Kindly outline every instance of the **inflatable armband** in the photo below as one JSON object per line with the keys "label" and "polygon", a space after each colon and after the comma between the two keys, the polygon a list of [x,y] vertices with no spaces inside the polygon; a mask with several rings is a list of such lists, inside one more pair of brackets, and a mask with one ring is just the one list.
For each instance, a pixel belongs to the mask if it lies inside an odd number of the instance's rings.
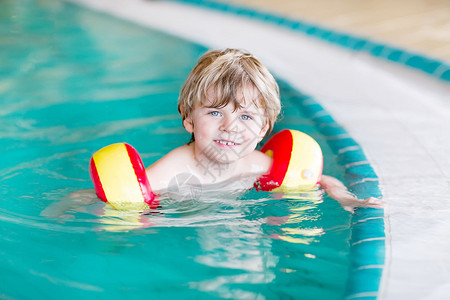
{"label": "inflatable armband", "polygon": [[155,205],[155,195],[152,190],[146,174],[144,166],[138,152],[131,146],[125,143],[117,143],[105,147],[97,151],[91,158],[89,169],[92,181],[93,181],[97,196],[102,200],[117,209],[122,210],[132,209],[139,210],[146,209]]}
{"label": "inflatable armband", "polygon": [[262,147],[261,151],[273,158],[272,166],[268,174],[262,176],[255,184],[255,188],[258,190],[278,192],[286,192],[298,190],[304,190],[313,188],[320,180],[323,167],[323,158],[321,148],[313,138],[306,134],[296,130],[289,130],[285,129],[276,134]]}

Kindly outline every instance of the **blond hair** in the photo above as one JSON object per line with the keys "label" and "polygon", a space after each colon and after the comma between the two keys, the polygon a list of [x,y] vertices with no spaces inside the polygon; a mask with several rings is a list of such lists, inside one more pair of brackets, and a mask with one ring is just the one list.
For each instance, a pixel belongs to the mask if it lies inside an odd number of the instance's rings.
{"label": "blond hair", "polygon": [[265,119],[268,125],[268,129],[266,136],[272,131],[274,124],[280,112],[281,108],[279,92],[279,88],[274,78],[266,68],[252,55],[243,51],[235,49],[227,49],[223,50],[211,50],[205,53],[199,60],[197,64],[190,73],[180,93],[178,108],[183,121],[188,118],[197,105],[202,105],[207,98],[207,91],[213,87],[216,97],[210,107],[225,107],[229,102],[233,103],[235,109],[242,107],[237,93],[245,88],[252,87],[256,90],[258,95],[256,99],[252,99],[253,103],[258,107],[263,108],[265,115]]}

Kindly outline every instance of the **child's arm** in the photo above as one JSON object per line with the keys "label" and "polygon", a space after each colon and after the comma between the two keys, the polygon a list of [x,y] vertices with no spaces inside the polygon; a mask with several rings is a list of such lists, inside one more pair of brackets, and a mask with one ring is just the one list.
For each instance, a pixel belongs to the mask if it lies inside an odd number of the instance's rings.
{"label": "child's arm", "polygon": [[345,210],[354,213],[354,207],[361,207],[382,208],[385,206],[385,202],[379,199],[372,197],[365,199],[358,199],[354,194],[350,193],[343,183],[337,179],[333,177],[325,175],[322,175],[320,182],[320,186],[325,190],[330,197],[338,201]]}
{"label": "child's arm", "polygon": [[68,210],[90,205],[95,203],[101,201],[97,196],[94,189],[86,189],[73,192],[67,195],[60,201],[54,202],[43,210],[40,214],[41,216],[55,218],[62,217],[60,216],[64,215]]}

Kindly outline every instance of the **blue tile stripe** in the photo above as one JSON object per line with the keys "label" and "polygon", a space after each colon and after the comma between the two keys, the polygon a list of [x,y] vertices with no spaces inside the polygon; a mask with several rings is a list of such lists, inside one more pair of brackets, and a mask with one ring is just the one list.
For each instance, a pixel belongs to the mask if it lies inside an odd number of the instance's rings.
{"label": "blue tile stripe", "polygon": [[192,4],[223,12],[235,14],[274,24],[283,27],[335,44],[353,51],[361,52],[424,72],[429,75],[448,82],[450,81],[450,64],[439,60],[406,50],[383,44],[379,42],[337,31],[328,29],[325,27],[306,22],[251,8],[210,0],[172,0],[170,1]]}
{"label": "blue tile stripe", "polygon": [[[345,299],[377,299],[383,269],[385,262],[385,242],[384,209],[367,209],[357,209],[352,218],[352,232],[350,252],[350,272],[345,295]],[[326,139],[329,146],[337,156],[338,162],[345,168],[344,181],[359,198],[376,197],[382,197],[377,174],[371,166],[359,144],[351,138],[347,131],[334,120],[315,99],[300,93],[283,81],[277,79],[281,90],[288,91],[290,96],[294,95],[299,108],[302,112],[314,122],[319,131]]]}

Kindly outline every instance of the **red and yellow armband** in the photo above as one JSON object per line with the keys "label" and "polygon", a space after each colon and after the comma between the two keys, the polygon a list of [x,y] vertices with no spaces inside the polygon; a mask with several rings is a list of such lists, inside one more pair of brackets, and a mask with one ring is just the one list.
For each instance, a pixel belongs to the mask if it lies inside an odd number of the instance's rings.
{"label": "red and yellow armband", "polygon": [[131,209],[140,210],[156,206],[155,195],[152,191],[143,163],[137,151],[131,146],[125,143],[117,143],[105,147],[99,150],[92,156],[89,167],[90,174],[98,197],[103,201],[120,210],[124,210]]}
{"label": "red and yellow armband", "polygon": [[255,188],[258,190],[278,192],[286,192],[290,191],[312,189],[320,180],[323,167],[323,158],[321,149],[319,145],[313,138],[306,134],[296,130],[291,130],[285,129],[276,134],[262,147],[261,151],[273,158],[272,166],[268,174],[261,176],[255,184]]}

